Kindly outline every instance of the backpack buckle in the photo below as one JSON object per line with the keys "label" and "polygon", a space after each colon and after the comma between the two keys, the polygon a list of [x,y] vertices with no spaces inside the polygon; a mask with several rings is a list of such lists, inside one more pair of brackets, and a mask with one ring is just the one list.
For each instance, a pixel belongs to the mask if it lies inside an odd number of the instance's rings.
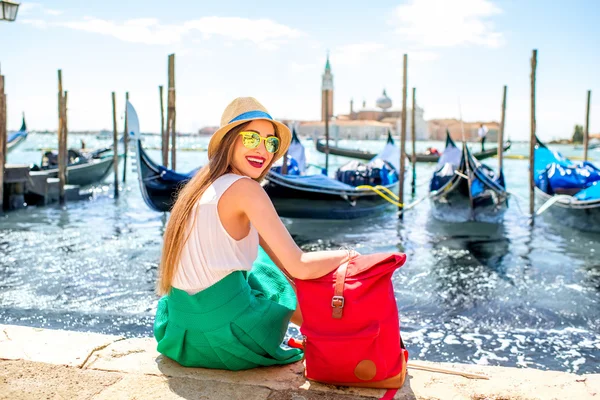
{"label": "backpack buckle", "polygon": [[344,301],[345,301],[343,296],[333,296],[331,304],[332,308],[343,308],[344,306]]}

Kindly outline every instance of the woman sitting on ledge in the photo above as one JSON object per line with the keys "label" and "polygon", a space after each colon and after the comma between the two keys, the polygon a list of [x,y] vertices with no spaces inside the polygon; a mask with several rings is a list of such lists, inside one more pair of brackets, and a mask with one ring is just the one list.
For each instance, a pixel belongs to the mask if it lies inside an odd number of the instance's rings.
{"label": "woman sitting on ledge", "polygon": [[[284,155],[291,142],[291,131],[283,124],[273,120],[264,107],[254,98],[237,98],[227,106],[222,116],[220,127],[211,138],[208,149],[208,165],[201,169],[181,191],[173,208],[165,233],[157,290],[162,297],[159,302],[154,327],[159,352],[185,366],[235,370],[295,362],[302,358],[301,350],[280,348],[290,320],[298,325],[302,324],[302,313],[296,307],[295,293],[284,274],[299,279],[313,279],[326,275],[348,259],[351,254],[345,250],[304,253],[297,246],[280,220],[269,198],[260,185],[273,163]],[[271,259],[279,268],[274,269]]]}

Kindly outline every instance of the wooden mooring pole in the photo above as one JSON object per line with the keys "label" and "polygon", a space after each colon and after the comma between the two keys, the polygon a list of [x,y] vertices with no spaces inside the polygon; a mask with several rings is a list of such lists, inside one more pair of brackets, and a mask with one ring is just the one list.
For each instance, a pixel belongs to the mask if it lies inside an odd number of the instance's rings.
{"label": "wooden mooring pole", "polygon": [[[287,149],[283,157],[283,163],[281,169],[281,173],[282,175],[286,175],[288,172],[288,165],[287,167],[288,159],[288,152]],[[292,127],[291,131],[295,130],[294,129],[294,125],[292,122]]]}
{"label": "wooden mooring pole", "polygon": [[589,126],[590,112],[591,94],[591,90],[588,90],[587,95],[586,121],[585,125],[584,136],[584,161],[588,161],[588,157],[589,137]]}
{"label": "wooden mooring pole", "polygon": [[534,173],[535,157],[536,133],[535,98],[536,78],[537,56],[537,51],[535,48],[532,53],[531,64],[531,117],[530,126],[531,130],[530,135],[530,147],[529,156],[530,160],[529,177],[530,189],[529,187],[530,203],[529,212],[531,216],[531,223],[534,223],[535,193]]}
{"label": "wooden mooring pole", "polygon": [[68,107],[68,91],[64,90],[63,93],[63,102],[62,107],[63,113],[62,120],[63,124],[62,133],[62,143],[61,145],[64,163],[64,177],[65,187],[68,183],[68,160],[69,162],[68,153],[68,117],[67,113]]}
{"label": "wooden mooring pole", "polygon": [[163,87],[161,84],[159,87],[160,105],[161,127],[161,143],[162,165],[168,168],[168,156],[169,140],[168,133],[165,128],[164,111],[163,91]]}
{"label": "wooden mooring pole", "polygon": [[167,124],[167,130],[169,135],[171,135],[171,169],[176,170],[176,103],[175,80],[175,53],[168,56],[168,101]]}
{"label": "wooden mooring pole", "polygon": [[416,193],[416,178],[417,180],[416,171],[416,125],[415,118],[416,112],[415,114],[416,106],[416,88],[413,88],[411,122],[411,127],[412,149],[411,159],[412,167],[412,196],[414,197]]}
{"label": "wooden mooring pole", "polygon": [[1,105],[0,105],[3,109],[3,118],[1,122],[0,120],[0,124],[3,134],[3,138],[0,145],[0,151],[4,156],[4,163],[8,162],[7,161],[7,153],[8,155],[7,146],[7,137],[8,139],[7,130],[7,107],[8,107],[6,98],[6,94],[4,91],[5,82],[5,78],[6,77],[2,76],[2,84],[0,84],[4,87],[0,91],[0,97],[1,97],[0,101]]}
{"label": "wooden mooring pole", "polygon": [[503,149],[505,122],[506,97],[507,95],[507,87],[508,86],[504,85],[503,90],[503,96],[501,116],[501,121],[499,129],[498,138],[498,173],[500,174],[502,170],[503,166]]}
{"label": "wooden mooring pole", "polygon": [[328,170],[329,162],[328,164],[329,156],[329,90],[325,90],[325,142],[326,140],[325,153],[326,157],[325,164],[325,169],[327,174],[328,174]]}
{"label": "wooden mooring pole", "polygon": [[6,97],[4,92],[4,88],[5,80],[3,75],[0,75],[0,214],[2,214],[4,209],[4,173],[6,160],[7,122],[7,114]]}
{"label": "wooden mooring pole", "polygon": [[113,121],[113,144],[114,148],[113,155],[114,180],[114,198],[119,198],[119,186],[118,167],[119,163],[118,152],[118,135],[117,128],[116,107],[116,103],[115,92],[112,92],[112,99]]}
{"label": "wooden mooring pole", "polygon": [[[129,94],[130,93],[126,92],[126,96],[124,122],[124,158],[123,177],[121,181],[126,182],[127,163],[128,145],[129,139],[128,124],[127,103],[129,100]],[[115,152],[117,148],[115,146]]]}
{"label": "wooden mooring pole", "polygon": [[403,106],[402,111],[402,115],[400,143],[400,161],[399,184],[399,201],[400,205],[398,209],[398,215],[400,219],[403,219],[403,213],[402,213],[404,201],[404,177],[405,173],[406,143],[406,122],[407,100],[407,65],[408,59],[407,54],[404,54],[403,61],[403,97],[402,102]]}
{"label": "wooden mooring pole", "polygon": [[58,69],[58,111],[59,117],[58,132],[58,167],[59,189],[59,204],[64,206],[66,199],[65,193],[67,160],[66,147],[65,117],[66,111],[66,97],[63,91],[62,80],[62,70]]}

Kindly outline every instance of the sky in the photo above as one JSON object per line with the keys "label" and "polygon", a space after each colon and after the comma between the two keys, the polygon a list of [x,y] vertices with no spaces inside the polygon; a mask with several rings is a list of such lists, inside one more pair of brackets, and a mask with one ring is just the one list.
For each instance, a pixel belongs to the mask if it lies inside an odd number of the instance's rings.
{"label": "sky", "polygon": [[22,0],[16,23],[0,22],[0,66],[6,81],[9,131],[20,128],[21,112],[25,112],[30,130],[57,130],[57,70],[62,69],[64,89],[68,91],[69,131],[112,129],[111,92],[116,92],[119,117],[123,113],[126,90],[138,113],[142,132],[160,132],[159,85],[167,85],[167,55],[176,54],[177,131],[194,132],[206,125],[218,125],[225,106],[237,96],[254,96],[278,119],[319,120],[321,107],[321,77],[328,52],[334,77],[334,114],[348,114],[351,98],[357,109],[365,101],[371,109],[385,88],[396,109],[402,107],[402,54],[408,54],[408,89],[416,88],[417,104],[424,109],[424,119],[463,117],[465,121],[500,120],[503,85],[507,85],[506,135],[514,140],[527,140],[530,128],[530,60],[533,48],[538,50],[537,85],[537,132],[541,139],[570,138],[575,124],[585,124],[587,89],[592,91],[590,133],[600,132],[600,2],[593,0],[554,1],[538,0],[430,0],[324,1],[305,0],[301,2],[224,0],[218,1],[124,1],[108,0],[100,2],[58,0],[30,2]]}

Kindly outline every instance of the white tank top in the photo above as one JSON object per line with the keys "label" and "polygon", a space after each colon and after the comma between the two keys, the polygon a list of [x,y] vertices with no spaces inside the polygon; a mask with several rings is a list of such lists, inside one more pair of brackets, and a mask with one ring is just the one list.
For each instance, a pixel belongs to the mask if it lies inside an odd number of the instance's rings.
{"label": "white tank top", "polygon": [[251,270],[253,262],[257,258],[259,239],[256,229],[250,223],[250,231],[248,235],[240,240],[233,239],[224,228],[219,217],[217,208],[218,202],[223,193],[235,182],[239,179],[249,177],[233,174],[225,174],[217,179],[212,185],[208,187],[194,207],[186,231],[189,237],[182,250],[179,264],[176,269],[172,284],[176,288],[194,294],[214,284],[234,271],[243,270]]}

